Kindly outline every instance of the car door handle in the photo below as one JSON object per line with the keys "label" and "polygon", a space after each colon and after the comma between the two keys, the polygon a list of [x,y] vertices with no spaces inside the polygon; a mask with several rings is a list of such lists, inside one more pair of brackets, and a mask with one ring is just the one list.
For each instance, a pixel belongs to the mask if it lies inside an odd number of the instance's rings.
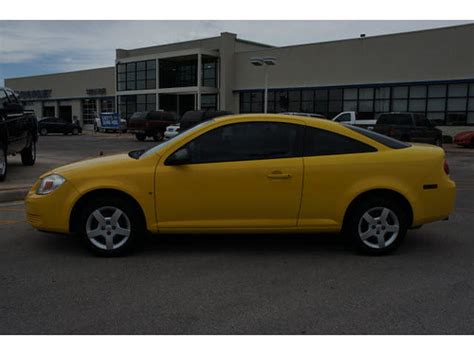
{"label": "car door handle", "polygon": [[279,171],[275,171],[266,176],[271,179],[287,179],[291,178],[291,174],[286,174]]}

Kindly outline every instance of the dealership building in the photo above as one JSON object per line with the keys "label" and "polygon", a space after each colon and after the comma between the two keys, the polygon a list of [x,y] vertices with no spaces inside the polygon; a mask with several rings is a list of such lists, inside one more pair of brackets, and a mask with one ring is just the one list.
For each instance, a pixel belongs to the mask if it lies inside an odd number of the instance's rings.
{"label": "dealership building", "polygon": [[[474,24],[457,26],[378,36],[362,36],[352,39],[279,47],[240,39],[234,34],[225,32],[216,37],[135,49],[116,49],[115,66],[72,72],[6,79],[4,85],[17,91],[27,107],[33,109],[38,117],[58,116],[68,120],[77,119],[86,127],[92,124],[95,116],[101,112],[119,112],[122,117],[129,118],[134,112],[160,109],[174,111],[180,115],[189,110],[219,109],[238,113],[263,112],[265,75],[268,74],[268,112],[298,112],[319,113],[332,117],[343,111],[357,111],[367,116],[387,112],[421,112],[450,135],[474,124]],[[255,65],[255,58],[275,58],[275,65]]]}

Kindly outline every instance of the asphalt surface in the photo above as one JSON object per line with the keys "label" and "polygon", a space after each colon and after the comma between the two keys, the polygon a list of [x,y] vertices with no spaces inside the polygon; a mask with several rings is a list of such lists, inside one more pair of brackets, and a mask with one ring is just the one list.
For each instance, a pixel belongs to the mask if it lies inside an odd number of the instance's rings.
{"label": "asphalt surface", "polygon": [[[458,183],[458,197],[456,211],[448,221],[434,223],[409,232],[405,242],[394,254],[382,257],[371,257],[355,254],[339,236],[324,235],[320,236],[273,235],[261,236],[157,236],[146,241],[143,249],[128,257],[116,258],[102,258],[91,256],[76,238],[37,232],[25,223],[24,209],[21,203],[0,204],[0,334],[474,334],[474,154],[448,154],[453,179]],[[125,138],[111,139],[101,143],[101,148],[110,145],[110,150],[142,145]],[[65,146],[69,153],[73,154],[77,147]],[[50,137],[65,143],[67,137]],[[87,143],[92,151],[97,149],[95,143]]]}

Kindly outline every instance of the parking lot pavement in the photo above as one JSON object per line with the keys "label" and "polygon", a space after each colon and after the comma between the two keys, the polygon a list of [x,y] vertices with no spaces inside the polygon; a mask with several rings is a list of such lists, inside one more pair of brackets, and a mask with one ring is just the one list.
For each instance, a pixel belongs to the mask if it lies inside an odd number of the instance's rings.
{"label": "parking lot pavement", "polygon": [[[383,257],[370,257],[354,254],[339,236],[254,235],[250,236],[157,236],[148,240],[141,251],[125,258],[100,258],[91,256],[76,238],[37,232],[25,223],[24,210],[22,203],[0,204],[0,334],[308,334],[472,334],[474,329],[474,240],[472,230],[474,215],[474,161],[472,155],[448,154],[453,179],[458,183],[457,207],[449,221],[437,222],[409,232],[404,245],[394,254]],[[64,148],[72,152],[79,148],[68,146]],[[63,141],[67,137],[50,137]]]}
{"label": "parking lot pavement", "polygon": [[152,141],[138,142],[132,134],[93,134],[89,133],[78,136],[51,135],[45,136],[40,136],[37,146],[37,160],[35,166],[23,166],[19,155],[13,157],[9,157],[8,175],[6,181],[0,183],[0,192],[8,190],[29,188],[40,175],[56,167],[80,160],[99,156],[101,154],[108,155],[126,152],[133,150],[152,147],[158,143]]}

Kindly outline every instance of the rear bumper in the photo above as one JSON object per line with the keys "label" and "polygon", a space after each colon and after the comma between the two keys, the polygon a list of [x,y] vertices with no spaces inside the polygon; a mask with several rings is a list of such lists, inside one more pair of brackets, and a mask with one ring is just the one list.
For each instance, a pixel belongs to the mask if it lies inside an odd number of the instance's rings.
{"label": "rear bumper", "polygon": [[452,180],[448,180],[439,185],[437,189],[423,190],[422,193],[422,204],[418,209],[414,211],[413,225],[420,225],[436,221],[447,220],[454,209],[456,196],[456,185]]}

